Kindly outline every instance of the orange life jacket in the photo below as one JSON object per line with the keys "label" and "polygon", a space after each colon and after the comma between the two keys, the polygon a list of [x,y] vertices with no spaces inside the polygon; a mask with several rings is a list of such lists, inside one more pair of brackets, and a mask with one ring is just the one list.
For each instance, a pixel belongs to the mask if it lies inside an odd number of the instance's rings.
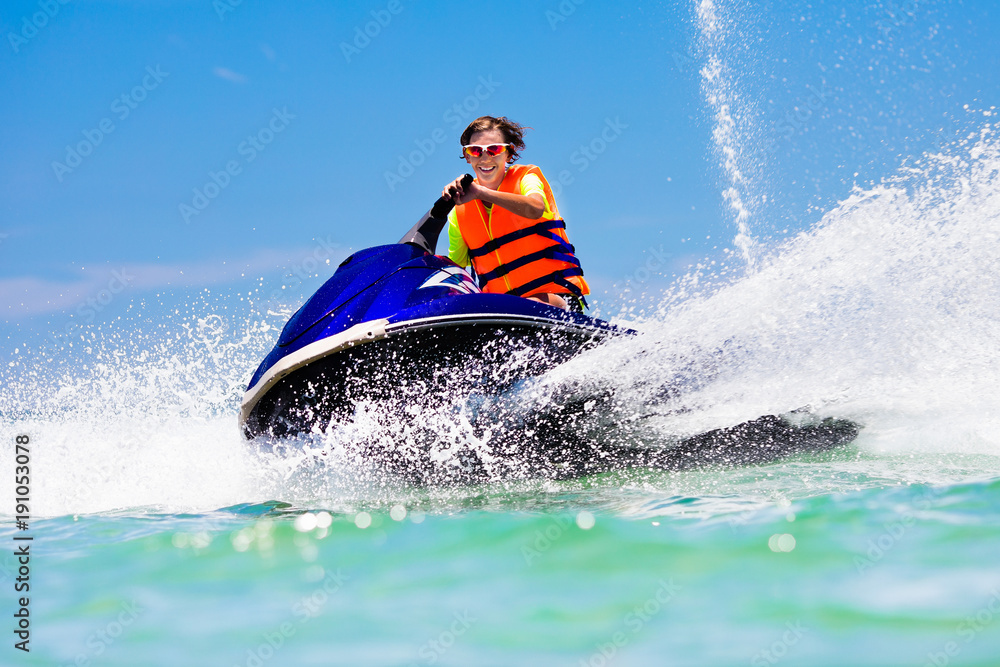
{"label": "orange life jacket", "polygon": [[482,201],[477,200],[456,207],[458,228],[469,250],[469,256],[484,292],[507,293],[525,297],[545,293],[573,294],[580,297],[590,293],[574,248],[568,241],[550,186],[538,167],[531,165],[510,165],[497,191],[521,195],[520,186],[522,178],[529,173],[535,173],[541,180],[549,209],[556,218],[551,220],[532,220],[517,215],[498,205],[492,205],[492,212],[487,211]]}

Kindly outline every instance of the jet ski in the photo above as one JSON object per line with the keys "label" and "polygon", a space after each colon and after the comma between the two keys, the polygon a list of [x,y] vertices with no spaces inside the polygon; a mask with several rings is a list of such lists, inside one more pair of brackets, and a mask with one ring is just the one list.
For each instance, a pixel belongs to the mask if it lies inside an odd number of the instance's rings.
{"label": "jet ski", "polygon": [[[342,262],[332,277],[288,320],[276,344],[252,376],[242,401],[239,424],[247,440],[263,435],[277,438],[322,430],[337,418],[347,415],[358,402],[392,395],[407,386],[435,384],[440,393],[442,383],[455,392],[489,382],[496,391],[527,377],[539,375],[610,336],[629,335],[636,333],[588,316],[516,296],[482,292],[473,276],[453,262],[435,254],[437,240],[455,203],[441,198],[399,242],[356,252]],[[474,178],[466,174],[466,186]]]}
{"label": "jet ski", "polygon": [[[242,400],[239,421],[245,439],[270,444],[296,435],[324,433],[334,423],[349,422],[361,406],[385,400],[412,412],[414,428],[423,432],[422,452],[401,451],[399,442],[370,452],[370,458],[418,483],[438,480],[440,463],[430,454],[441,436],[420,417],[457,397],[478,405],[476,431],[491,438],[493,471],[509,462],[508,470],[554,478],[578,477],[629,466],[675,470],[704,465],[760,464],[800,452],[827,450],[853,441],[861,427],[847,420],[813,418],[800,410],[783,416],[769,416],[670,443],[670,447],[646,446],[641,433],[626,433],[630,419],[615,420],[615,438],[588,438],[584,425],[596,414],[614,414],[614,396],[598,389],[549,403],[547,409],[536,409],[511,390],[611,338],[636,336],[637,332],[585,315],[516,296],[482,292],[472,274],[434,251],[454,202],[441,198],[398,243],[357,251],[341,263],[332,277],[289,318],[275,345],[253,374]],[[482,479],[483,461],[464,461],[461,474],[447,476],[449,481],[475,482]]]}

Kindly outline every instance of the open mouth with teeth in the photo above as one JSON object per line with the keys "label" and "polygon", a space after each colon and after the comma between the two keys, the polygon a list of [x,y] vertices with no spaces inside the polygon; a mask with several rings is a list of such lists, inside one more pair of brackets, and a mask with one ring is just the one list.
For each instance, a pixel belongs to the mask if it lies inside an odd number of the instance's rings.
{"label": "open mouth with teeth", "polygon": [[479,178],[480,184],[490,184],[500,176],[503,174],[503,168],[495,164],[490,165],[477,165],[475,168],[476,173]]}

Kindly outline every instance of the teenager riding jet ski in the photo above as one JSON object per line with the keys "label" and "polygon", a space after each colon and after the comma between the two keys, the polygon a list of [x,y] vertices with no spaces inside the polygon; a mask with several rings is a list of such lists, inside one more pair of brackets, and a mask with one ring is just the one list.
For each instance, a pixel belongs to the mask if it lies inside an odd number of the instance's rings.
{"label": "teenager riding jet ski", "polygon": [[[430,211],[396,244],[360,250],[344,261],[333,276],[287,322],[276,345],[252,377],[241,405],[241,428],[248,438],[264,435],[276,437],[327,428],[334,420],[350,416],[359,402],[401,398],[413,386],[435,385],[431,395],[458,395],[481,390],[497,393],[523,379],[543,373],[608,336],[634,333],[582,314],[589,289],[562,222],[550,187],[538,167],[512,164],[523,147],[523,127],[504,118],[483,117],[473,122],[462,135],[463,155],[476,172],[449,183]],[[450,220],[450,259],[435,255],[438,237]],[[479,282],[462,268],[471,263]]]}
{"label": "teenager riding jet ski", "polygon": [[526,128],[504,117],[482,116],[471,123],[461,135],[463,157],[473,168],[477,180],[463,188],[461,176],[443,188],[442,197],[457,204],[449,215],[449,258],[461,267],[472,265],[484,292],[513,294],[565,309],[582,310],[589,289],[573,247],[569,242],[550,186],[539,168],[533,165],[515,165],[520,150],[524,150],[523,133]]}
{"label": "teenager riding jet ski", "polygon": [[[772,415],[691,437],[670,448],[631,446],[629,437],[614,437],[607,443],[591,441],[580,427],[594,414],[612,414],[615,396],[584,392],[536,409],[516,392],[522,380],[535,377],[605,339],[636,334],[581,313],[589,290],[547,181],[536,166],[513,164],[523,146],[522,127],[506,119],[485,116],[474,121],[462,135],[463,154],[476,173],[448,183],[438,201],[398,243],[359,250],[342,262],[333,276],[288,320],[276,343],[251,378],[241,404],[240,427],[245,437],[269,443],[275,438],[326,430],[335,423],[353,420],[365,405],[382,403],[421,426],[423,411],[450,410],[452,398],[468,401],[476,432],[491,433],[493,467],[506,460],[516,469],[556,477],[580,476],[628,466],[676,469],[709,463],[737,464],[768,461],[798,451],[827,449],[851,441],[858,433],[855,423],[828,419],[814,424]],[[407,438],[389,438],[388,449],[376,449],[374,456],[383,464],[416,480],[433,479],[438,467],[429,453]],[[435,255],[438,236],[449,225],[449,259]],[[462,267],[472,264],[478,283]]]}

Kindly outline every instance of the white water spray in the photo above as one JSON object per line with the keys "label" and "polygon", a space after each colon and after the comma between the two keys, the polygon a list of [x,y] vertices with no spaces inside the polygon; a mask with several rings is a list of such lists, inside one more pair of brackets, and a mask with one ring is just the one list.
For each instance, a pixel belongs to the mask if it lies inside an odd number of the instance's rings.
{"label": "white water spray", "polygon": [[[558,373],[591,378],[613,388],[636,411],[659,412],[662,429],[672,433],[695,433],[809,405],[823,415],[851,418],[867,426],[861,441],[876,450],[1000,454],[1000,354],[1000,253],[1000,140],[988,125],[945,154],[930,155],[885,183],[855,192],[810,229],[761,260],[758,271],[705,297],[673,294],[668,308],[640,325],[647,335],[578,359]],[[687,388],[671,393],[671,384]]]}
{"label": "white water spray", "polygon": [[[637,325],[645,335],[604,346],[555,370],[534,385],[531,399],[544,408],[546,396],[595,385],[613,390],[613,405],[599,402],[579,428],[588,436],[622,444],[635,433],[620,418],[641,415],[654,436],[643,443],[668,447],[672,439],[810,405],[819,415],[851,419],[865,425],[858,447],[870,457],[859,469],[892,482],[920,479],[946,467],[953,477],[974,477],[991,467],[968,458],[1000,456],[1000,306],[1000,140],[990,125],[946,153],[928,156],[886,183],[854,192],[819,223],[760,261],[757,271],[708,295],[682,293],[697,281],[680,281],[659,313]],[[375,439],[403,447],[437,432],[436,461],[450,467],[465,453],[489,456],[489,438],[469,427],[466,413],[420,414],[421,432],[413,430],[414,416],[404,412],[361,420],[313,443],[330,451],[331,464],[311,478],[290,475],[292,465],[305,455],[258,457],[239,436],[236,418],[240,395],[250,373],[268,349],[288,312],[270,313],[228,293],[180,313],[141,312],[110,329],[94,329],[73,349],[79,360],[59,366],[26,350],[0,372],[0,438],[11,443],[16,432],[32,435],[34,512],[45,516],[151,506],[166,511],[203,510],[272,499],[307,503],[325,497],[328,509],[394,491],[394,479],[368,479],[359,487],[349,467],[337,468],[338,444]],[[902,465],[899,458],[915,455],[945,457]],[[0,466],[12,470],[12,448],[3,449]]]}
{"label": "white water spray", "polygon": [[[740,97],[729,66],[725,61],[724,46],[732,36],[725,20],[720,14],[724,11],[714,0],[695,0],[697,21],[706,54],[706,64],[701,70],[703,96],[712,111],[714,125],[712,135],[727,184],[722,194],[731,212],[737,231],[733,242],[751,272],[754,268],[758,253],[751,229],[750,191],[749,170],[737,122],[742,107],[748,107],[747,101]],[[741,114],[746,115],[748,109],[743,108]]]}

